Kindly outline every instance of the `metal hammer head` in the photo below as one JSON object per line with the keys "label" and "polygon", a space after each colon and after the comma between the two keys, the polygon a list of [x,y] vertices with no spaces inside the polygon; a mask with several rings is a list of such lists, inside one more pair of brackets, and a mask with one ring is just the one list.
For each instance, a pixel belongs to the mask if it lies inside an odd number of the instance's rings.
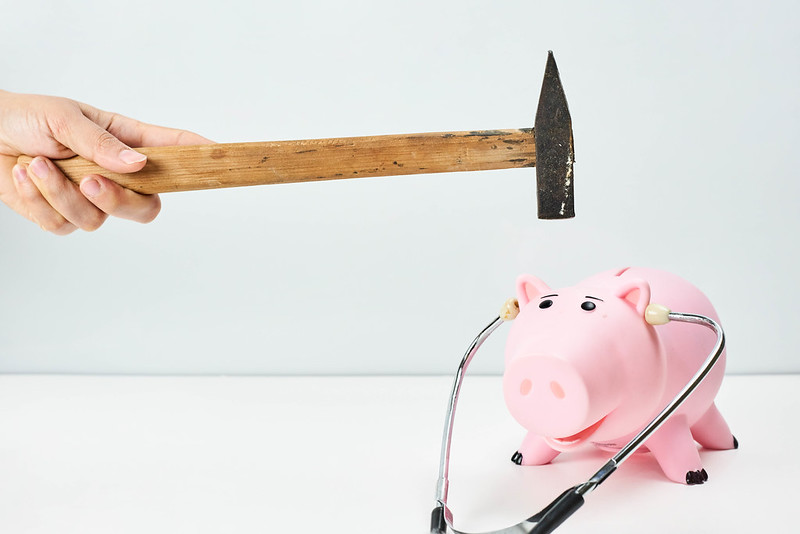
{"label": "metal hammer head", "polygon": [[538,219],[560,219],[574,217],[573,165],[575,160],[571,119],[566,99],[552,51],[549,52],[534,125],[537,186]]}

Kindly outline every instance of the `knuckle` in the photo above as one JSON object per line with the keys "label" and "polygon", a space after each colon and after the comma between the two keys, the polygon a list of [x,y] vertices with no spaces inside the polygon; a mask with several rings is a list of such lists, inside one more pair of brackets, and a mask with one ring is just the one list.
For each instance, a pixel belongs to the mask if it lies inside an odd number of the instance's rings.
{"label": "knuckle", "polygon": [[89,232],[95,231],[101,227],[106,220],[108,216],[107,214],[99,210],[94,209],[83,214],[79,226],[81,230]]}
{"label": "knuckle", "polygon": [[153,221],[159,214],[161,210],[161,203],[160,198],[156,195],[151,196],[153,197],[148,197],[151,199],[146,208],[143,209],[141,213],[142,217],[140,218],[140,222],[145,223],[149,223]]}
{"label": "knuckle", "polygon": [[49,217],[43,220],[38,220],[36,221],[43,230],[57,235],[66,235],[73,232],[76,228],[75,226],[64,218],[59,215],[57,216]]}
{"label": "knuckle", "polygon": [[53,137],[58,141],[71,138],[75,121],[75,102],[65,98],[59,97],[45,97],[44,101],[37,108],[30,117],[30,120],[48,128]]}
{"label": "knuckle", "polygon": [[15,185],[17,194],[19,198],[25,201],[30,201],[42,196],[35,184],[34,185],[31,181],[27,181],[23,183],[16,183]]}
{"label": "knuckle", "polygon": [[72,121],[65,114],[57,113],[47,117],[47,124],[54,138],[59,139],[63,139],[68,137],[71,130],[71,125]]}
{"label": "knuckle", "polygon": [[119,191],[115,188],[111,187],[107,187],[96,197],[92,199],[93,203],[106,213],[114,216],[121,208],[123,204],[122,197]]}
{"label": "knuckle", "polygon": [[71,225],[66,225],[62,226],[56,231],[50,232],[56,235],[61,236],[65,236],[70,234],[74,232],[77,228],[75,226],[70,224]]}
{"label": "knuckle", "polygon": [[191,143],[191,134],[187,131],[181,130],[177,132],[175,140],[175,144],[180,145],[185,145]]}
{"label": "knuckle", "polygon": [[[98,109],[87,106],[91,112],[88,115],[94,122],[106,130],[113,131],[114,126],[118,122],[120,117],[117,113],[101,111]],[[86,111],[84,111],[85,115]]]}
{"label": "knuckle", "polygon": [[94,143],[94,147],[96,151],[102,153],[107,152],[119,145],[119,140],[110,133],[106,131],[102,131],[96,138]]}

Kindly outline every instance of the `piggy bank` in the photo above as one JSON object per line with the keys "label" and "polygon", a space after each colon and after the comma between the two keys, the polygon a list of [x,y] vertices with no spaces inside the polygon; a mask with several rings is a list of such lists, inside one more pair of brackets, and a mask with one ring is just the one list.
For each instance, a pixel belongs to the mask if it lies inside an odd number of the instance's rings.
{"label": "piggy bank", "polygon": [[[505,402],[512,415],[528,432],[511,460],[520,465],[542,465],[551,461],[558,455],[589,443],[609,451],[621,448],[653,419],[693,377],[713,349],[716,339],[712,331],[679,321],[653,327],[644,320],[645,309],[651,301],[676,311],[699,314],[718,320],[711,303],[697,288],[679,277],[663,271],[640,268],[626,268],[597,274],[572,287],[551,288],[534,276],[519,276],[516,289],[520,312],[511,325],[506,346],[503,385]],[[644,443],[669,479],[684,484],[701,484],[707,480],[695,441],[707,449],[732,449],[739,445],[713,401],[724,376],[725,354],[681,407]]]}

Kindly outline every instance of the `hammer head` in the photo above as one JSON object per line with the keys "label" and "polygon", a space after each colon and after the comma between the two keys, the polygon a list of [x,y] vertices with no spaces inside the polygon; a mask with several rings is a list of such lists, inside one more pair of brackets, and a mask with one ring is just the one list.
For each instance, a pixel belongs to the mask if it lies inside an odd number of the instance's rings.
{"label": "hammer head", "polygon": [[555,60],[551,50],[548,57],[534,125],[537,186],[538,219],[561,219],[574,217],[574,194],[573,177],[574,151],[571,118]]}

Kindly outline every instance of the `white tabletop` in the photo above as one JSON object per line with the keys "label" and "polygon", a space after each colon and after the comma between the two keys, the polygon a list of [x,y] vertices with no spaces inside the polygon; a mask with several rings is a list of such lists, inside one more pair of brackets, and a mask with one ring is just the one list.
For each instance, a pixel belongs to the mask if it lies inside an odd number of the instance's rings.
{"label": "white tabletop", "polygon": [[[452,378],[446,377],[159,377],[13,376],[0,376],[0,532],[18,534],[199,533],[334,532],[427,533],[433,504],[444,410]],[[800,466],[797,455],[800,376],[728,376],[716,402],[741,444],[738,451],[700,451],[710,478],[706,485],[689,487],[666,481],[648,453],[634,456],[586,499],[586,504],[557,531],[563,533],[610,532],[690,533],[791,532]],[[604,453],[592,450],[561,456],[548,467],[517,467],[508,460],[525,433],[504,410],[499,377],[467,377],[459,409],[454,437],[450,503],[458,528],[475,531],[505,527],[539,510],[561,491],[587,478],[606,460]]]}

